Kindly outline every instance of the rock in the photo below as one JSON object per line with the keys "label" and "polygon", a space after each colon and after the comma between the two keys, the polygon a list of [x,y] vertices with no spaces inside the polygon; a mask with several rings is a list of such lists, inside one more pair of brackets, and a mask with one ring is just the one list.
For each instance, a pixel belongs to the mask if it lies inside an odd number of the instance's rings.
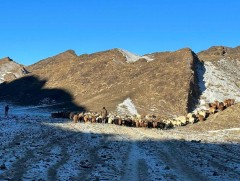
{"label": "rock", "polygon": [[219,176],[219,175],[215,170],[213,173],[213,176]]}

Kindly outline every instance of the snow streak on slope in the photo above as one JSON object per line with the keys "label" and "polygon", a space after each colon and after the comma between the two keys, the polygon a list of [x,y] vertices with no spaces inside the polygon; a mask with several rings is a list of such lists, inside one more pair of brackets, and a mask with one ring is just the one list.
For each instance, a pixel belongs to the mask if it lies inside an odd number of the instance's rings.
{"label": "snow streak on slope", "polygon": [[122,102],[124,103],[119,104],[117,107],[117,113],[120,115],[138,115],[138,113],[135,106],[130,98],[127,98],[127,99]]}
{"label": "snow streak on slope", "polygon": [[132,63],[137,61],[142,58],[147,59],[145,60],[150,61],[155,60],[153,59],[148,56],[140,56],[125,50],[119,49],[118,49],[126,58],[128,63]]}
{"label": "snow streak on slope", "polygon": [[7,63],[6,63],[0,66],[0,83],[4,82],[5,80],[5,78],[4,77],[8,74],[12,74],[17,78],[22,76],[23,75],[19,72],[14,72],[16,73],[10,72],[13,70],[17,68],[18,68],[22,67],[14,62],[9,62]]}
{"label": "snow streak on slope", "polygon": [[[215,62],[206,62],[204,63],[204,67],[198,67],[198,77],[200,81],[199,84],[200,89],[202,93],[200,100],[200,108],[204,108],[204,105],[207,103],[214,102],[215,100],[222,101],[229,98],[234,99],[238,102],[240,101],[240,70],[239,72],[240,66],[240,61],[230,60],[223,60],[225,59]],[[203,79],[203,81],[200,80]]]}

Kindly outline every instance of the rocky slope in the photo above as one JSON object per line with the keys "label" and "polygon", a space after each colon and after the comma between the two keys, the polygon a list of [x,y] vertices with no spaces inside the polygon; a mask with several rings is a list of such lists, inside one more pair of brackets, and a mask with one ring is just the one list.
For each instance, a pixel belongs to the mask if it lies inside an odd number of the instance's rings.
{"label": "rocky slope", "polygon": [[199,59],[204,62],[201,66],[199,63],[198,69],[199,85],[201,92],[200,107],[204,108],[205,104],[210,102],[214,102],[215,100],[222,101],[229,98],[234,98],[238,103],[240,100],[240,63],[239,59],[240,53],[240,47],[232,48],[220,46],[210,47],[208,50],[203,51],[198,54]]}
{"label": "rocky slope", "polygon": [[138,56],[127,51],[118,49],[111,50],[78,56],[71,50],[62,53],[53,57],[48,58],[26,68],[31,72],[30,76],[35,76],[42,80],[47,80],[43,87],[48,89],[55,88],[65,90],[72,95],[75,103],[84,107],[88,110],[94,111],[98,111],[105,105],[109,111],[115,111],[118,105],[127,99],[131,99],[138,112],[142,114],[160,114],[164,116],[179,115],[185,114],[194,103],[194,98],[198,96],[194,71],[195,65],[198,60],[195,54],[189,49],[183,49],[173,52],[154,53],[143,56]]}
{"label": "rocky slope", "polygon": [[206,50],[204,50],[198,53],[198,56],[200,60],[205,61],[218,61],[222,59],[237,60],[239,60],[240,52],[240,46],[233,48],[222,46],[213,46]]}
{"label": "rocky slope", "polygon": [[5,81],[9,81],[14,80],[22,76],[26,73],[22,65],[18,64],[8,57],[1,59],[0,60],[0,83],[4,82]]}
{"label": "rocky slope", "polygon": [[[26,68],[30,73],[23,78],[5,85],[0,85],[0,96],[3,97],[7,95],[12,99],[30,104],[38,104],[47,99],[50,102],[70,102],[86,110],[93,111],[99,111],[104,105],[110,111],[116,111],[119,106],[133,114],[156,114],[166,116],[183,115],[195,108],[196,104],[200,101],[199,109],[207,109],[206,104],[217,100],[222,101],[228,98],[233,98],[240,102],[239,87],[240,76],[239,72],[240,62],[238,58],[240,54],[240,47],[232,48],[220,46],[216,46],[196,54],[187,48],[172,52],[159,52],[140,56],[121,49],[115,49],[89,54],[84,54],[79,56],[72,50],[67,51],[40,61]],[[0,70],[7,70],[5,67]],[[16,90],[20,91],[17,95]]]}

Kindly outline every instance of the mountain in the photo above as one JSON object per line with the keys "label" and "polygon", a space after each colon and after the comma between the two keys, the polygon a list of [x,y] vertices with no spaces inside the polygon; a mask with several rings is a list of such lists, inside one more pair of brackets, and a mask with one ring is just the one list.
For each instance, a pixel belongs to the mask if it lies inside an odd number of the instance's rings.
{"label": "mountain", "polygon": [[221,46],[213,46],[206,50],[202,51],[197,54],[199,58],[203,63],[204,66],[198,68],[199,78],[199,86],[201,91],[200,104],[200,108],[205,108],[206,103],[213,102],[216,100],[221,101],[226,100],[224,99],[232,98],[236,100],[236,102],[240,102],[240,61],[239,56],[240,58],[240,46],[233,48]]}
{"label": "mountain", "polygon": [[[128,112],[134,114],[156,114],[165,117],[179,115],[183,115],[197,107],[200,109],[207,109],[206,104],[217,100],[222,101],[229,98],[234,98],[238,103],[240,100],[240,78],[240,62],[238,58],[240,54],[240,47],[232,48],[221,46],[215,46],[195,54],[189,47],[172,52],[157,52],[140,56],[125,50],[116,48],[91,54],[85,54],[78,56],[73,50],[69,50],[52,57],[47,58],[23,69],[29,73],[23,77],[6,85],[0,85],[0,97],[11,94],[10,98],[16,101],[31,104],[39,104],[43,102],[47,99],[50,102],[71,102],[87,111],[100,111],[104,105],[109,111],[119,111]],[[14,62],[5,58],[3,62]],[[19,76],[21,76],[21,65],[19,65]],[[2,64],[0,70],[5,70]],[[14,74],[16,79],[18,74]],[[16,90],[20,91],[16,95]]]}
{"label": "mountain", "polygon": [[203,61],[218,61],[222,59],[235,60],[239,60],[240,52],[240,46],[233,48],[222,46],[213,46],[208,49],[200,52],[198,54],[199,59]]}
{"label": "mountain", "polygon": [[23,65],[21,65],[15,62],[11,59],[8,57],[4,57],[6,58],[0,59],[0,83],[1,83],[5,81],[9,81],[14,80],[22,76],[26,73],[24,68]]}
{"label": "mountain", "polygon": [[28,76],[35,76],[42,80],[47,80],[42,88],[53,89],[60,89],[65,90],[72,95],[75,103],[84,107],[88,110],[94,111],[98,111],[104,106],[110,111],[116,111],[117,106],[127,99],[131,100],[139,114],[160,114],[164,116],[177,115],[185,114],[196,102],[195,98],[198,96],[198,88],[196,85],[196,77],[194,74],[195,65],[198,60],[196,55],[190,49],[186,48],[173,52],[168,52],[154,53],[142,56],[136,55],[125,50],[116,49],[77,56],[74,51],[70,50],[48,58],[26,68],[31,72]]}

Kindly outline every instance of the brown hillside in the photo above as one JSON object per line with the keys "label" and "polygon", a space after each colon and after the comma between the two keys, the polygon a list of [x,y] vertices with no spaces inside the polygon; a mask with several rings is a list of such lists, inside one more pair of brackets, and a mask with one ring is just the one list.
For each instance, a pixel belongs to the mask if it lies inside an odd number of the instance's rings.
{"label": "brown hillside", "polygon": [[23,74],[22,70],[23,66],[15,62],[11,59],[8,57],[4,57],[6,58],[0,59],[0,83],[5,81],[9,81],[14,80],[17,78],[21,77]]}
{"label": "brown hillside", "polygon": [[182,49],[176,52],[154,53],[149,55],[155,60],[148,62],[144,59],[131,63],[126,63],[126,58],[117,48],[112,50],[78,56],[72,51],[67,51],[56,56],[48,58],[28,67],[31,74],[47,81],[44,88],[59,88],[68,91],[74,98],[75,103],[82,106],[91,111],[98,111],[105,105],[109,111],[115,111],[118,104],[123,102],[126,98],[131,98],[139,113],[144,114],[150,113],[161,114],[165,116],[185,114],[190,106],[192,106],[193,101],[197,94],[198,89],[195,83],[194,66],[197,59],[193,52],[189,49]]}
{"label": "brown hillside", "polygon": [[[217,114],[211,115],[209,116],[206,121],[197,123],[192,125],[187,125],[186,127],[182,127],[178,129],[183,129],[201,131],[206,131],[223,130],[227,129],[240,128],[240,114],[239,116],[240,108],[240,104],[238,103],[228,108],[221,112],[215,113]],[[239,130],[238,131],[240,134]]]}
{"label": "brown hillside", "polygon": [[222,46],[213,46],[206,50],[202,51],[198,53],[198,56],[201,61],[217,61],[221,59],[239,60],[240,54],[240,46],[233,48]]}

